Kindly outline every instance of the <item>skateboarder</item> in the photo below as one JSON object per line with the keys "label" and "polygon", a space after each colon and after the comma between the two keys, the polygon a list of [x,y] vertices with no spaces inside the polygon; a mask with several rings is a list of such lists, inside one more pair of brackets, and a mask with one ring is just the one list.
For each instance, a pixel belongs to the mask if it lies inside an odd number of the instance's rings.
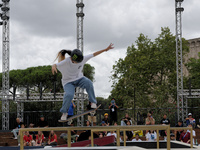
{"label": "skateboarder", "polygon": [[[96,108],[97,106],[97,102],[95,97],[93,85],[91,81],[87,78],[83,76],[82,70],[84,65],[89,59],[109,50],[114,48],[112,43],[105,49],[101,50],[89,55],[83,56],[82,52],[77,49],[72,50],[74,51],[66,50],[61,50],[58,54],[56,59],[58,59],[58,63],[52,65],[52,74],[57,73],[57,69],[61,72],[62,76],[62,84],[65,92],[64,94],[62,107],[60,110],[61,114],[62,112],[61,120],[66,120],[68,115],[68,110],[71,102],[74,96],[75,89],[76,87],[85,88],[88,94],[89,100],[92,103],[91,108]],[[66,52],[70,57],[65,58],[65,57]]]}

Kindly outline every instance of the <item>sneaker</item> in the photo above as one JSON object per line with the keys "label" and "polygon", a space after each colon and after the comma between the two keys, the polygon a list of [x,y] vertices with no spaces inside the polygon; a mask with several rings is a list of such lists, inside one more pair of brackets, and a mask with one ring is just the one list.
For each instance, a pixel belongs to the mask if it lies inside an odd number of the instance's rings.
{"label": "sneaker", "polygon": [[92,103],[91,106],[91,108],[97,108],[97,105],[94,103]]}
{"label": "sneaker", "polygon": [[68,113],[63,113],[63,115],[62,115],[60,120],[66,120],[67,119]]}
{"label": "sneaker", "polygon": [[15,139],[17,139],[17,137],[12,138]]}

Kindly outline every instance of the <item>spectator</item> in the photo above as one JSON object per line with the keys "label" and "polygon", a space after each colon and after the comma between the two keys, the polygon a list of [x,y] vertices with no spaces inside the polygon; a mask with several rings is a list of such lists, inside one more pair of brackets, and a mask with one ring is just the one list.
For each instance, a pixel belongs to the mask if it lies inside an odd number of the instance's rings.
{"label": "spectator", "polygon": [[175,137],[174,133],[170,133],[170,140],[175,140]]}
{"label": "spectator", "polygon": [[20,129],[22,124],[24,125],[24,123],[20,121],[20,118],[16,118],[15,129],[14,128],[11,132],[13,133],[14,137],[14,139],[17,139],[19,130]]}
{"label": "spectator", "polygon": [[112,131],[108,133],[107,136],[111,136],[114,135],[116,140],[117,136],[117,134],[113,131]]}
{"label": "spectator", "polygon": [[137,132],[134,139],[132,139],[132,142],[138,142],[143,141],[139,138],[139,134]]}
{"label": "spectator", "polygon": [[24,146],[32,146],[32,142],[33,138],[32,137],[29,133],[29,131],[26,131],[24,137],[23,138],[24,142]]}
{"label": "spectator", "polygon": [[[91,125],[96,126],[96,111],[95,113],[91,112],[93,113],[88,113],[88,120],[93,124]],[[87,106],[87,110],[90,110],[94,108],[91,108],[91,104],[93,103],[89,102],[89,104]]]}
{"label": "spectator", "polygon": [[[18,142],[18,146],[20,146],[20,132],[19,130],[17,138]],[[25,128],[25,126],[23,122],[21,125],[21,128]],[[24,136],[24,131],[23,134]]]}
{"label": "spectator", "polygon": [[[117,135],[115,131],[110,131],[112,132],[108,132],[107,135],[107,136],[111,136],[114,135],[115,137],[115,141],[117,137]],[[115,121],[114,126],[117,126],[117,123]]]}
{"label": "spectator", "polygon": [[[74,109],[76,106],[74,102],[72,101],[68,110],[68,114],[67,118],[69,118],[73,116],[74,114]],[[67,122],[67,125],[75,124],[74,123],[73,119],[72,122]]]}
{"label": "spectator", "polygon": [[155,131],[153,130],[149,130],[149,132],[147,132],[146,137],[146,141],[156,141],[157,137],[157,135]]}
{"label": "spectator", "polygon": [[101,138],[105,137],[105,133],[103,132],[99,132],[99,138]]}
{"label": "spectator", "polygon": [[189,126],[187,125],[192,124],[193,128],[195,128],[195,120],[196,119],[192,118],[192,113],[189,113],[188,116],[188,118],[186,118],[186,126]]}
{"label": "spectator", "polygon": [[[127,140],[131,141],[133,136],[133,131],[126,131]],[[131,122],[128,120],[127,122],[126,120],[126,124],[127,126],[131,126]]]}
{"label": "spectator", "polygon": [[109,123],[108,113],[105,113],[104,116],[105,117],[101,120],[104,121],[106,126],[109,126],[110,122]]}
{"label": "spectator", "polygon": [[57,136],[53,130],[52,129],[49,135],[48,144],[48,145],[55,146],[57,145]]}
{"label": "spectator", "polygon": [[117,109],[120,107],[117,106],[114,98],[111,99],[111,104],[109,105],[110,113],[110,124],[114,124],[112,123],[117,122]]}
{"label": "spectator", "polygon": [[182,142],[186,143],[190,143],[190,133],[185,130],[184,129],[180,136],[180,139],[178,139]]}
{"label": "spectator", "polygon": [[[90,130],[86,130],[80,134],[77,140],[78,141],[90,140],[91,136],[91,131]],[[93,137],[96,138],[100,137],[95,133],[93,133]]]}
{"label": "spectator", "polygon": [[[175,138],[178,142],[180,140],[180,136],[183,131],[184,130],[175,130],[174,132]],[[174,126],[176,127],[183,127],[183,123],[180,119],[178,122],[179,123]]]}
{"label": "spectator", "polygon": [[[193,130],[192,129],[193,134],[192,132],[193,136],[193,144],[195,144],[196,132]],[[189,124],[188,127],[194,127],[192,125],[194,124]],[[187,130],[187,132],[189,132],[191,134],[190,130]]]}
{"label": "spectator", "polygon": [[[71,142],[74,142],[72,143],[77,142],[78,137],[77,132],[77,130],[71,130]],[[63,138],[67,143],[68,138],[68,134],[66,133],[62,133],[60,136],[60,138]],[[74,124],[72,124],[69,126],[74,126]]]}
{"label": "spectator", "polygon": [[[34,139],[36,139],[36,135],[35,137],[36,133],[35,131],[30,131],[29,134],[32,135],[33,140],[32,141],[32,145],[35,146],[35,143]],[[31,122],[29,125],[29,128],[33,128],[34,126],[33,122],[32,124]]]}
{"label": "spectator", "polygon": [[132,126],[132,121],[128,114],[129,113],[126,113],[124,118],[122,118],[121,122],[121,126],[125,126],[127,124],[124,122],[129,120],[131,123]]}
{"label": "spectator", "polygon": [[91,124],[89,120],[86,120],[86,126],[89,126],[87,127],[91,126]]}
{"label": "spectator", "polygon": [[[170,121],[171,120],[167,119],[167,115],[165,114],[164,113],[163,118],[160,123],[162,125],[170,125]],[[160,133],[161,136],[164,137],[166,136],[166,131],[165,130],[161,130]]]}
{"label": "spectator", "polygon": [[45,120],[43,114],[42,116],[41,114],[40,119],[38,123],[38,127],[48,127],[48,122]]}
{"label": "spectator", "polygon": [[147,117],[145,121],[145,125],[155,125],[155,120],[152,116],[150,112],[149,114],[148,112]]}
{"label": "spectator", "polygon": [[[45,120],[43,114],[42,116],[41,114],[40,119],[38,123],[38,127],[43,127],[44,128],[48,127],[48,122]],[[49,132],[47,131],[45,131],[43,132],[45,139],[48,139],[49,135]]]}
{"label": "spectator", "polygon": [[34,146],[42,146],[42,144],[44,140],[44,133],[43,135],[42,131],[38,131],[38,134],[36,136],[36,145]]}

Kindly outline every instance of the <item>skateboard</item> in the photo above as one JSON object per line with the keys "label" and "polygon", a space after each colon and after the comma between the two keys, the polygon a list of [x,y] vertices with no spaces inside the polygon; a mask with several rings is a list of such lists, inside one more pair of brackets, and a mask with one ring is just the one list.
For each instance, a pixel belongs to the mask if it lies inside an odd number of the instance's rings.
{"label": "skateboard", "polygon": [[95,113],[95,112],[99,107],[100,109],[101,104],[97,106],[98,107],[84,112],[80,114],[78,114],[66,119],[67,120],[58,120],[58,122],[70,122],[68,123],[72,122],[72,120],[81,116],[85,115],[89,113]]}

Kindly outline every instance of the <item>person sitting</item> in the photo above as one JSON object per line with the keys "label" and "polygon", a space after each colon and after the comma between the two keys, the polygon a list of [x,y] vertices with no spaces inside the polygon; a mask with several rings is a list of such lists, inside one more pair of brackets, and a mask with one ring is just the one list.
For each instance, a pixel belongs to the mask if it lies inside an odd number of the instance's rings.
{"label": "person sitting", "polygon": [[[77,142],[78,136],[80,135],[77,135],[77,130],[71,130],[71,142],[74,142],[72,143]],[[66,142],[67,143],[68,138],[68,134],[66,133],[62,133],[60,136],[60,138],[64,139]],[[75,125],[73,124],[69,125],[72,127]]]}
{"label": "person sitting", "polygon": [[101,138],[105,137],[105,133],[103,132],[99,132],[99,138]]}
{"label": "person sitting", "polygon": [[189,113],[188,116],[188,118],[186,118],[186,125],[187,127],[190,123],[194,129],[195,128],[196,122],[194,118],[192,118],[192,113]]}
{"label": "person sitting", "polygon": [[[175,138],[178,142],[180,140],[180,136],[183,131],[184,130],[175,130],[174,132]],[[180,119],[178,122],[179,123],[174,126],[176,127],[183,127],[183,123]]]}
{"label": "person sitting", "polygon": [[[164,113],[163,118],[160,122],[161,125],[170,125],[170,120],[168,119],[166,113],[165,115]],[[165,130],[161,130],[160,133],[160,134],[162,137],[166,137],[166,135],[167,135]]]}
{"label": "person sitting", "polygon": [[89,120],[86,120],[86,126],[89,126],[87,127],[91,126],[91,124]]}
{"label": "person sitting", "polygon": [[[193,140],[193,144],[195,144],[196,133],[195,130],[192,130]],[[192,127],[193,129],[193,124],[189,124],[188,127]],[[191,134],[190,130],[187,130],[187,132],[189,132]]]}
{"label": "person sitting", "polygon": [[13,133],[14,137],[14,139],[17,139],[19,130],[20,129],[22,124],[24,124],[24,123],[20,121],[20,118],[16,118],[15,130],[14,128],[11,132]]}
{"label": "person sitting", "polygon": [[180,139],[178,139],[182,142],[186,143],[190,143],[190,133],[186,131],[188,130],[183,130],[183,131],[180,136]]}
{"label": "person sitting", "polygon": [[34,146],[42,146],[42,144],[44,140],[44,133],[43,135],[42,131],[38,131],[38,134],[36,136],[36,145]]}
{"label": "person sitting", "polygon": [[113,131],[109,131],[111,132],[108,132],[106,136],[110,136],[114,135],[115,137],[115,141],[117,137],[117,134]]}
{"label": "person sitting", "polygon": [[[43,128],[41,127],[46,128],[48,127],[48,123],[45,119],[43,115],[42,116],[41,114],[40,119],[38,123],[38,127],[39,127]],[[46,141],[47,138],[48,140],[49,132],[48,131],[44,131],[43,133]]]}
{"label": "person sitting", "polygon": [[52,129],[49,135],[48,144],[48,145],[52,146],[56,146],[57,144],[57,136],[53,130]]}
{"label": "person sitting", "polygon": [[121,122],[121,126],[125,126],[127,124],[124,122],[129,120],[131,123],[132,126],[132,121],[128,114],[129,113],[126,113],[124,118],[122,118]]}
{"label": "person sitting", "polygon": [[[133,135],[133,131],[126,131],[127,140],[130,141],[132,140]],[[126,121],[125,121],[127,126],[131,126],[131,124],[130,120]]]}
{"label": "person sitting", "polygon": [[[18,146],[20,146],[20,130],[19,130],[17,138],[18,142]],[[23,122],[21,125],[21,128],[25,128],[25,126]],[[25,135],[25,132],[23,132],[23,135]]]}
{"label": "person sitting", "polygon": [[29,131],[26,131],[24,137],[23,138],[24,142],[24,146],[32,146],[32,142],[33,138],[32,137],[29,133]]}
{"label": "person sitting", "polygon": [[105,117],[101,120],[104,121],[106,126],[109,126],[110,123],[109,122],[108,113],[105,113],[104,116]]}
{"label": "person sitting", "polygon": [[[36,136],[36,132],[34,131],[29,131],[29,134],[32,136],[33,140],[32,141],[32,145],[35,146],[36,144],[36,140],[35,142]],[[32,123],[30,123],[29,126],[29,128],[34,128],[34,124]]]}
{"label": "person sitting", "polygon": [[146,141],[156,141],[157,137],[157,135],[155,131],[153,130],[149,130],[149,132],[147,132],[146,137]]}
{"label": "person sitting", "polygon": [[139,134],[137,133],[136,132],[135,137],[136,138],[132,139],[132,142],[138,142],[143,141],[139,138]]}
{"label": "person sitting", "polygon": [[155,125],[155,120],[152,116],[150,112],[149,114],[148,112],[147,117],[145,121],[145,125]]}

